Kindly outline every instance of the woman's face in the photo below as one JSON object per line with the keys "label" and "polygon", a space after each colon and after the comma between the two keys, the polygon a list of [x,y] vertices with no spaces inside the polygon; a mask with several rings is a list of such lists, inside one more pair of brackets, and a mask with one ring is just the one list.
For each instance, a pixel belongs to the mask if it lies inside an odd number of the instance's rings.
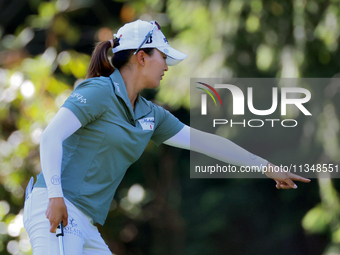
{"label": "woman's face", "polygon": [[146,79],[145,84],[145,88],[155,88],[159,87],[160,83],[160,81],[164,75],[164,72],[168,70],[168,65],[167,67],[166,60],[167,57],[168,56],[156,49],[154,49],[154,53],[150,56],[146,55],[145,62],[143,70]]}

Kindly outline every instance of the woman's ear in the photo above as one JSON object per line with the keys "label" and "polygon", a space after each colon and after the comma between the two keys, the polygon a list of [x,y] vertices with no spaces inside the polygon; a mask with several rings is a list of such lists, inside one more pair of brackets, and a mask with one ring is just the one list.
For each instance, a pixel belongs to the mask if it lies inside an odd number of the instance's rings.
{"label": "woman's ear", "polygon": [[136,58],[137,56],[137,61],[140,65],[144,66],[145,64],[145,59],[146,53],[142,50],[141,50],[137,53]]}

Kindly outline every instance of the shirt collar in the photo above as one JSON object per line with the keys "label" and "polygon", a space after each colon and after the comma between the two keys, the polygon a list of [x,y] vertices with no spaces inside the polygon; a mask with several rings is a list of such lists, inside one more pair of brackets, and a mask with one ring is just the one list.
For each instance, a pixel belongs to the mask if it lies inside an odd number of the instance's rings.
{"label": "shirt collar", "polygon": [[110,76],[111,80],[113,84],[115,94],[122,99],[129,110],[131,115],[134,116],[135,120],[137,120],[145,116],[151,112],[151,109],[149,105],[145,99],[138,93],[136,100],[135,106],[135,110],[134,112],[130,101],[127,92],[124,81],[118,69],[116,67],[115,70]]}

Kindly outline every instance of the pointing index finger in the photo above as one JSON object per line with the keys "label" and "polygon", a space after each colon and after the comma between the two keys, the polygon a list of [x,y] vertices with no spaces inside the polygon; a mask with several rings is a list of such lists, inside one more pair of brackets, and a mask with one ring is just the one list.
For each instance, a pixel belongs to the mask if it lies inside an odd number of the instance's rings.
{"label": "pointing index finger", "polygon": [[309,183],[311,180],[300,176],[295,174],[289,173],[288,177],[292,180],[298,181],[302,182]]}

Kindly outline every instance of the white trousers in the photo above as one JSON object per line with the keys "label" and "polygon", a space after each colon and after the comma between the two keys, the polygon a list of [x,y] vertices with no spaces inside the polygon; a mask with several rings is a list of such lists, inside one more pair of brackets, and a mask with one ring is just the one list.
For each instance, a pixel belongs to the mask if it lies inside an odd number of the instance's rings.
{"label": "white trousers", "polygon": [[[50,233],[50,223],[45,214],[49,201],[46,188],[34,188],[32,192],[26,200],[24,207],[24,226],[29,235],[33,251],[33,255],[59,255],[59,243],[55,233]],[[92,225],[92,219],[79,210],[70,202],[64,198],[68,213],[68,225],[64,229],[64,247],[65,255],[112,255],[112,254],[102,238],[96,226]]]}

